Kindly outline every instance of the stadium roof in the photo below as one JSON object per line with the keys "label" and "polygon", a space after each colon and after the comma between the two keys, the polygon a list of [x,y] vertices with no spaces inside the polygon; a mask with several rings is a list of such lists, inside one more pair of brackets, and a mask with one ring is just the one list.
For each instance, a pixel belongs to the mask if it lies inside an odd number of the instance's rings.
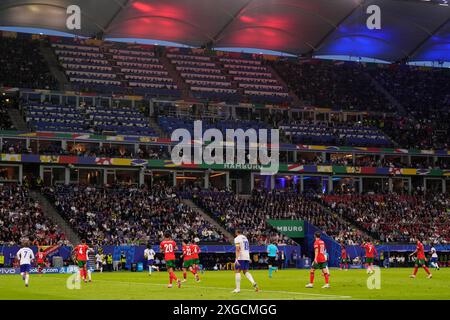
{"label": "stadium roof", "polygon": [[[72,33],[81,36],[93,37],[100,34],[106,38],[137,38],[169,41],[196,47],[203,46],[253,48],[297,54],[357,56],[389,61],[397,61],[408,57],[410,61],[450,61],[450,8],[446,0],[283,0],[79,0],[2,0],[0,6],[0,26],[7,26],[40,28]],[[67,7],[74,4],[81,8],[81,30],[71,31],[66,28]],[[369,30],[366,26],[367,15],[366,8],[373,3],[381,8],[381,30]]]}

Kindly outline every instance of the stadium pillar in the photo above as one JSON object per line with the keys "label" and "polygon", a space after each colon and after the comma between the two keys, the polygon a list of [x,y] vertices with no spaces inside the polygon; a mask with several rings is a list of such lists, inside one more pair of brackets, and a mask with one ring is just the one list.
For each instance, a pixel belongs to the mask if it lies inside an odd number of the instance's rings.
{"label": "stadium pillar", "polygon": [[447,190],[446,185],[446,179],[444,178],[442,178],[442,193],[446,193],[447,192],[446,188]]}
{"label": "stadium pillar", "polygon": [[143,168],[142,167],[139,171],[139,187],[143,185],[144,185],[144,180],[145,182],[144,177],[145,169]]}
{"label": "stadium pillar", "polygon": [[204,177],[204,187],[205,189],[209,189],[209,184],[210,186],[209,182],[210,174],[209,172],[205,172]]}
{"label": "stadium pillar", "polygon": [[297,151],[293,151],[293,162],[296,163],[298,158],[297,155],[298,157]]}
{"label": "stadium pillar", "polygon": [[363,179],[364,178],[360,177],[358,182],[359,194],[362,194],[363,192]]}
{"label": "stadium pillar", "polygon": [[275,188],[275,175],[271,175],[270,178],[270,190],[274,190]]}
{"label": "stadium pillar", "polygon": [[230,173],[228,172],[227,171],[225,175],[226,183],[226,187],[227,189],[231,189],[230,180]]}
{"label": "stadium pillar", "polygon": [[254,188],[255,182],[254,184],[255,177],[255,173],[253,172],[251,172],[251,177],[250,181],[251,187],[250,185],[250,190],[254,190]]}
{"label": "stadium pillar", "polygon": [[104,169],[103,172],[103,184],[105,187],[108,183],[107,184],[108,173],[107,169]]}
{"label": "stadium pillar", "polygon": [[329,176],[328,179],[328,183],[327,194],[331,194],[333,190],[333,176]]}
{"label": "stadium pillar", "polygon": [[41,166],[39,168],[39,175],[42,180],[44,179],[44,168],[45,167]]}
{"label": "stadium pillar", "polygon": [[177,173],[175,170],[173,173],[173,187],[176,187],[177,183]]}
{"label": "stadium pillar", "polygon": [[69,185],[70,183],[70,168],[68,167],[65,168],[65,172],[64,181],[65,185]]}
{"label": "stadium pillar", "polygon": [[302,175],[300,175],[300,193],[303,193],[304,189],[304,176]]}
{"label": "stadium pillar", "polygon": [[389,178],[388,179],[388,190],[391,194],[393,191],[393,181],[391,177]]}
{"label": "stadium pillar", "polygon": [[154,115],[154,103],[152,98],[149,103],[149,115],[150,117]]}
{"label": "stadium pillar", "polygon": [[23,165],[21,165],[23,164],[19,165],[19,172],[18,181],[21,186],[23,179]]}
{"label": "stadium pillar", "polygon": [[411,195],[412,193],[412,181],[411,177],[408,177],[408,194]]}

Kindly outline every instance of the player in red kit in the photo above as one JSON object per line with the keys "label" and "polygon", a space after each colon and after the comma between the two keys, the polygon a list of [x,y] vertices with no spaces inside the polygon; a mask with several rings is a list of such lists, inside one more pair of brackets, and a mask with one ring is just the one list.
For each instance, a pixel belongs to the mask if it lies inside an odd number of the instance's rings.
{"label": "player in red kit", "polygon": [[329,273],[328,269],[326,253],[326,249],[324,241],[320,239],[320,232],[316,232],[315,234],[314,251],[315,257],[312,265],[310,271],[310,283],[306,285],[306,288],[313,288],[314,278],[316,268],[317,269],[321,269],[325,279],[325,285],[321,288],[330,288],[329,281]]}
{"label": "player in red kit", "polygon": [[45,263],[46,255],[43,249],[41,248],[40,248],[36,255],[37,264],[38,268],[38,273],[42,273],[43,268],[45,267]]}
{"label": "player in red kit", "polygon": [[200,264],[199,255],[201,252],[200,248],[195,242],[195,240],[193,240],[190,245],[191,249],[192,257],[192,267],[198,272],[200,269]]}
{"label": "player in red kit", "polygon": [[427,266],[427,260],[425,254],[424,246],[422,242],[421,242],[419,238],[417,238],[417,243],[416,250],[409,256],[411,257],[416,254],[417,254],[413,274],[409,276],[412,278],[415,278],[419,267],[420,266],[423,268],[428,275],[427,278],[432,278],[432,275]]}
{"label": "player in red kit", "polygon": [[362,246],[365,250],[365,261],[367,270],[367,274],[368,272],[370,274],[374,272],[374,265],[373,265],[375,257],[378,255],[377,251],[374,245],[368,240],[362,244]]}
{"label": "player in red kit", "polygon": [[344,266],[344,270],[346,270],[347,271],[349,267],[349,260],[345,246],[343,242],[341,240],[341,254],[340,269],[342,270]]}
{"label": "player in red kit", "polygon": [[183,259],[183,264],[182,268],[183,272],[183,281],[181,282],[186,282],[187,274],[187,270],[189,270],[194,276],[196,281],[198,282],[199,280],[199,276],[197,273],[196,269],[194,269],[193,264],[192,248],[189,242],[187,241],[183,241],[182,245]]}
{"label": "player in red kit", "polygon": [[178,248],[175,242],[171,238],[171,233],[167,231],[164,235],[164,240],[160,244],[160,249],[164,254],[164,258],[166,262],[166,268],[169,274],[169,283],[168,288],[172,288],[172,284],[173,280],[175,280],[179,289],[181,286],[181,282],[176,276],[174,272],[175,266],[176,268],[176,263],[175,252]]}
{"label": "player in red kit", "polygon": [[88,261],[87,253],[89,249],[89,247],[86,243],[86,239],[82,239],[81,244],[77,245],[73,251],[74,256],[75,254],[75,259],[78,265],[81,279],[83,279],[85,283],[86,281],[87,283],[87,259]]}

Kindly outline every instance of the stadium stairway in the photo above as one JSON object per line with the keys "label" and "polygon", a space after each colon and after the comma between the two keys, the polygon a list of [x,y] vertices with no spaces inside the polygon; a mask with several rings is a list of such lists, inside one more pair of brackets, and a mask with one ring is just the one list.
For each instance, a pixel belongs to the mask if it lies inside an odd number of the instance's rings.
{"label": "stadium stairway", "polygon": [[23,117],[18,109],[14,108],[9,108],[8,110],[8,114],[12,123],[17,130],[20,131],[28,131],[28,128],[26,123]]}
{"label": "stadium stairway", "polygon": [[72,90],[72,86],[64,73],[60,68],[60,64],[57,57],[52,49],[48,43],[41,41],[40,44],[40,49],[41,53],[45,60],[48,66],[53,77],[58,81],[59,89],[62,91],[68,91]]}
{"label": "stadium stairway", "polygon": [[369,234],[364,230],[361,229],[361,228],[354,224],[352,220],[348,219],[344,216],[341,216],[339,215],[335,212],[322,204],[323,203],[317,202],[323,209],[326,212],[335,219],[349,224],[354,228],[360,232],[365,237],[363,238],[367,238],[371,240],[374,240],[375,238],[374,236]]}
{"label": "stadium stairway", "polygon": [[50,219],[57,225],[58,225],[61,230],[65,235],[68,240],[73,244],[82,242],[77,234],[70,226],[63,217],[61,217],[53,206],[47,198],[39,192],[32,190],[30,193],[31,198],[38,202],[41,206],[45,215]]}
{"label": "stadium stairway", "polygon": [[395,97],[391,95],[387,89],[383,86],[374,78],[367,72],[363,73],[370,79],[371,83],[378,92],[382,93],[391,104],[395,107],[397,112],[402,115],[406,115],[407,114],[407,110],[405,108]]}
{"label": "stadium stairway", "polygon": [[269,64],[266,65],[266,66],[271,72],[274,77],[283,87],[288,88],[289,92],[289,94],[293,100],[292,99],[292,104],[295,106],[301,106],[302,104],[301,100],[298,97],[290,88],[287,84],[285,80],[281,77],[273,66]]}
{"label": "stadium stairway", "polygon": [[233,243],[234,236],[229,232],[223,228],[220,224],[204,211],[200,208],[192,201],[188,199],[183,199],[182,202],[193,210],[199,214],[207,221],[217,228],[230,242],[231,243]]}
{"label": "stadium stairway", "polygon": [[190,91],[189,87],[182,78],[178,71],[177,71],[175,67],[170,61],[165,54],[163,54],[159,57],[161,63],[169,74],[169,78],[170,76],[174,81],[181,92],[181,98],[185,100],[188,100],[192,98],[192,95]]}

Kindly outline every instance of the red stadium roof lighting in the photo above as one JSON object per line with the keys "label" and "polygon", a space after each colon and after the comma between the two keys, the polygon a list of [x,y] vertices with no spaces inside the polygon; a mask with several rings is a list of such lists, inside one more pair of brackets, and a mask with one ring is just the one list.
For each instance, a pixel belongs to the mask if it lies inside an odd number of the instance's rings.
{"label": "red stadium roof lighting", "polygon": [[[82,30],[69,31],[66,26],[67,12],[67,0],[2,0],[0,7],[0,26],[29,27],[46,29],[72,33],[78,36],[95,37],[100,34],[107,38],[134,38],[159,40],[182,44],[192,47],[210,46],[214,48],[252,48],[275,51],[298,55],[322,55],[363,56],[392,62],[407,58],[420,60],[427,56],[424,51],[443,47],[441,43],[434,44],[435,36],[439,36],[447,42],[450,36],[450,9],[446,6],[439,6],[449,1],[418,1],[376,0],[369,2],[382,8],[382,30],[371,31],[366,28],[366,3],[360,0],[199,0],[73,0],[69,3],[80,6],[82,14]],[[449,62],[449,52],[440,54]]]}

